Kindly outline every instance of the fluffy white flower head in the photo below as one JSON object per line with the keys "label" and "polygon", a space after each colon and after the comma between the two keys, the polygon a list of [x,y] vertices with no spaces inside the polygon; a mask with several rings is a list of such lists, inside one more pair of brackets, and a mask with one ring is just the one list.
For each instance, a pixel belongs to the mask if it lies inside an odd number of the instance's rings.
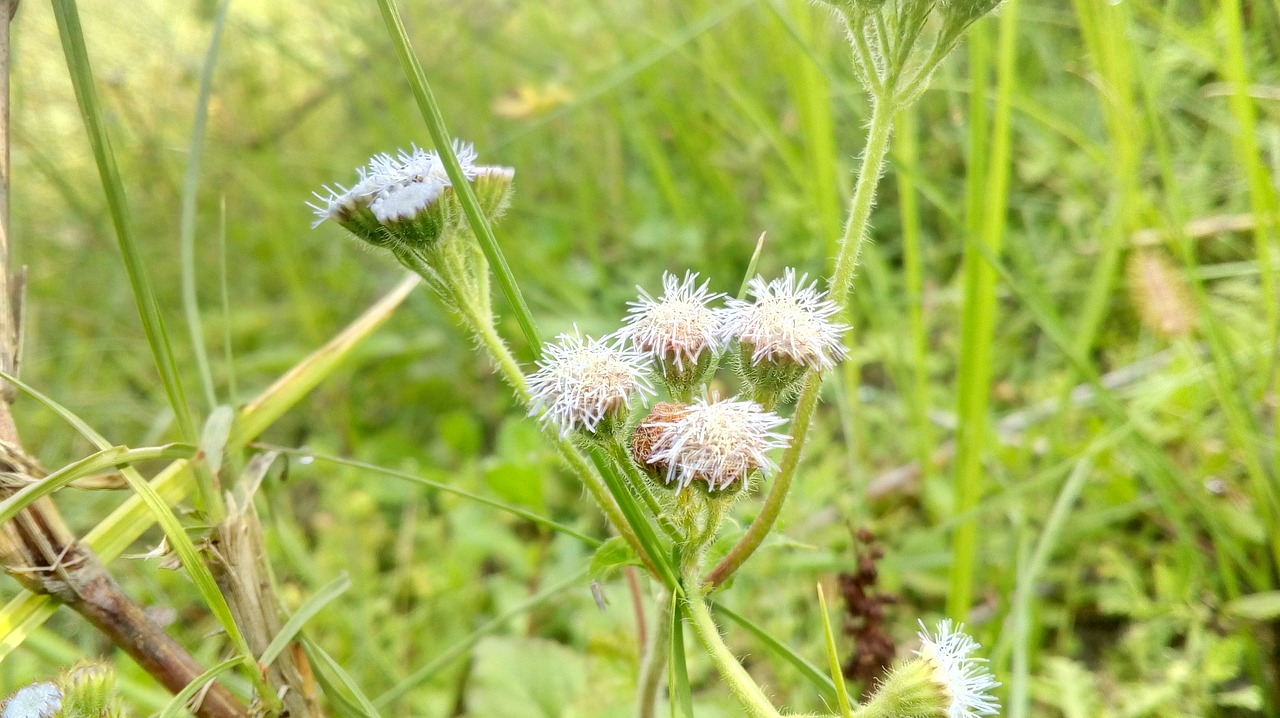
{"label": "fluffy white flower head", "polygon": [[49,718],[57,714],[61,707],[63,699],[61,690],[53,683],[43,682],[28,685],[13,694],[4,705],[2,718]]}
{"label": "fluffy white flower head", "polygon": [[754,303],[730,298],[723,312],[722,332],[725,340],[737,339],[751,349],[751,363],[788,361],[797,365],[818,370],[829,370],[848,355],[841,337],[850,326],[831,321],[840,308],[819,290],[817,280],[809,282],[807,274],[798,276],[793,268],[787,268],[782,278],[767,282],[760,276],[753,278],[748,287]]}
{"label": "fluffy white flower head", "polygon": [[[439,198],[445,188],[452,186],[439,153],[412,146],[410,151],[398,150],[396,156],[384,153],[373,156],[367,165],[357,169],[359,180],[349,188],[339,184],[324,187],[324,193],[315,193],[318,202],[308,203],[316,215],[313,228],[327,220],[341,221],[362,208],[372,208],[380,221],[392,221],[413,216]],[[473,180],[479,171],[490,169],[475,166],[477,155],[473,145],[454,139],[453,147],[466,179]]]}
{"label": "fluffy white flower head", "polygon": [[686,272],[682,280],[672,273],[664,272],[663,281],[664,294],[657,300],[642,288],[637,287],[641,294],[638,301],[628,303],[629,312],[624,333],[640,351],[649,354],[659,361],[669,361],[682,371],[687,365],[696,365],[703,352],[717,352],[720,343],[719,315],[707,305],[722,295],[708,291],[709,280],[697,285],[698,274]]}
{"label": "fluffy white flower head", "polygon": [[640,352],[625,346],[620,338],[611,336],[598,339],[580,337],[575,326],[574,333],[558,335],[556,343],[545,347],[545,357],[538,362],[539,370],[529,377],[528,382],[531,399],[530,415],[539,416],[544,423],[555,425],[564,437],[579,429],[594,434],[602,421],[622,413],[636,396],[655,393],[649,380],[647,360]]}
{"label": "fluffy white flower head", "polygon": [[930,633],[921,621],[919,635],[922,645],[916,653],[932,667],[935,681],[944,688],[949,699],[948,718],[973,718],[995,715],[1000,711],[998,702],[991,692],[1000,685],[987,668],[985,659],[972,656],[981,647],[972,637],[963,632],[963,624],[954,627],[950,619],[940,621],[936,632]]}
{"label": "fluffy white flower head", "polygon": [[724,489],[747,477],[751,471],[759,469],[769,474],[777,467],[768,455],[769,450],[789,446],[790,436],[773,431],[786,420],[750,401],[710,401],[699,399],[670,421],[653,422],[650,426],[660,428],[661,433],[653,444],[646,460],[650,465],[667,466],[667,483],[676,482],[682,489],[697,479],[706,481],[712,490]]}

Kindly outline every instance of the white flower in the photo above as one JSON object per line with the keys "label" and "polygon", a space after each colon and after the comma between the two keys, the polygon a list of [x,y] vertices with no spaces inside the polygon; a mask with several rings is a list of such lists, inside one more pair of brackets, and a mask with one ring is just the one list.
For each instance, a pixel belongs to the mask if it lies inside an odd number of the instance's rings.
{"label": "white flower", "polygon": [[538,415],[544,423],[557,426],[562,436],[567,436],[578,428],[594,434],[599,424],[607,418],[618,416],[628,408],[634,396],[655,393],[649,380],[647,361],[641,353],[625,346],[619,337],[611,336],[598,339],[579,337],[576,326],[573,334],[562,334],[557,337],[557,343],[546,347],[544,358],[538,362],[539,370],[528,378],[531,404],[530,415]]}
{"label": "white flower", "polygon": [[4,703],[2,718],[49,718],[57,714],[61,707],[63,698],[61,690],[53,683],[44,682],[31,684],[19,690]]}
{"label": "white flower", "polygon": [[723,295],[708,291],[709,281],[696,284],[698,274],[686,272],[682,280],[667,271],[663,273],[664,293],[660,299],[655,299],[641,287],[637,287],[641,293],[639,301],[627,303],[630,308],[623,332],[640,351],[650,354],[657,360],[673,362],[678,369],[683,370],[687,364],[696,365],[703,352],[717,353],[720,344],[719,315],[707,305]]}
{"label": "white flower", "polygon": [[651,465],[667,467],[666,483],[677,482],[682,489],[697,479],[706,481],[711,489],[724,489],[745,478],[752,471],[758,469],[768,473],[777,467],[767,454],[772,449],[789,446],[790,436],[771,431],[785,423],[784,419],[750,401],[707,401],[701,398],[670,420],[643,423],[639,429],[661,428],[661,433],[653,443],[645,462]]}
{"label": "white flower", "polygon": [[840,308],[817,288],[817,281],[809,282],[807,273],[797,278],[794,268],[787,268],[783,278],[768,282],[758,275],[749,282],[749,291],[756,301],[750,302],[730,298],[723,312],[722,332],[725,341],[737,339],[750,351],[752,364],[786,361],[803,367],[821,370],[831,369],[849,353],[842,343],[842,335],[849,329],[848,325],[831,321]]}
{"label": "white flower", "polygon": [[[395,157],[385,153],[373,156],[367,165],[357,169],[359,180],[349,188],[339,184],[324,186],[324,193],[315,193],[318,203],[308,203],[316,215],[313,228],[327,220],[343,223],[360,210],[382,206],[382,215],[406,218],[403,212],[413,208],[424,209],[438,198],[445,188],[452,186],[439,153],[412,146],[410,151],[399,150]],[[470,181],[480,173],[504,169],[500,168],[478,167],[475,163],[477,155],[473,145],[454,139],[453,148],[466,178]]]}
{"label": "white flower", "polygon": [[915,653],[932,666],[935,682],[944,688],[949,699],[948,718],[973,718],[998,714],[999,703],[991,691],[1000,685],[987,668],[985,659],[971,656],[981,647],[972,637],[963,632],[963,624],[954,627],[950,619],[939,622],[936,633],[930,633],[921,621],[919,636],[923,646]]}

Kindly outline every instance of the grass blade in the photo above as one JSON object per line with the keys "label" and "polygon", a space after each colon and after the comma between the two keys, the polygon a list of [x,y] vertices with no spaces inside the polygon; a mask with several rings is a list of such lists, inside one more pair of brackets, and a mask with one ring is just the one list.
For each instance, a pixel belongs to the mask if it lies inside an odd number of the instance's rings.
{"label": "grass blade", "polygon": [[[962,514],[973,510],[981,496],[985,477],[982,463],[988,431],[988,408],[992,378],[992,355],[996,314],[996,273],[970,242],[966,244],[964,260],[964,306],[961,331],[962,340],[959,373],[958,421],[955,513]],[[970,212],[979,211],[978,219],[970,216],[969,231],[992,256],[998,256],[1002,242],[1010,171],[1011,134],[1010,127],[1011,97],[1016,76],[1017,0],[1010,0],[1001,7],[998,86],[990,149],[986,147],[986,124],[974,121],[971,138],[971,157],[985,156],[989,159],[982,172],[970,174]],[[972,520],[961,523],[954,534],[947,612],[957,618],[965,616],[971,605],[977,559],[978,525]],[[975,68],[974,83],[985,81],[986,48],[980,32],[974,32],[970,41]],[[982,92],[974,93],[974,106],[983,103]]]}
{"label": "grass blade", "polygon": [[298,608],[264,650],[258,661],[262,667],[269,667],[284,649],[302,629],[308,621],[327,605],[350,588],[351,581],[348,575],[344,572],[321,588]]}
{"label": "grass blade", "polygon": [[236,657],[222,662],[208,669],[176,694],[168,703],[160,714],[158,718],[174,718],[185,712],[189,712],[188,704],[196,694],[221,674],[231,669],[244,664],[244,658]]}
{"label": "grass blade", "polygon": [[147,273],[131,226],[125,193],[102,118],[102,111],[94,86],[90,63],[75,0],[53,0],[53,8],[75,93],[98,169],[119,245],[146,336],[164,387],[184,439],[194,442],[199,436],[186,399],[155,294]]}
{"label": "grass blade", "polygon": [[188,459],[196,453],[196,447],[186,444],[171,444],[164,446],[131,450],[123,446],[112,446],[83,459],[68,465],[25,487],[0,502],[0,526],[37,499],[50,494],[78,479],[103,471],[135,462],[159,459]]}
{"label": "grass blade", "polygon": [[818,583],[817,590],[825,637],[831,675],[836,691],[837,702],[842,716],[848,716],[852,713],[846,685],[845,687],[840,661],[830,620],[829,613],[822,586]]}
{"label": "grass blade", "polygon": [[351,676],[322,648],[313,641],[303,638],[303,646],[313,665],[318,669],[315,673],[316,677],[327,697],[349,713],[364,718],[379,718],[380,714],[375,706],[364,694]]}
{"label": "grass blade", "polygon": [[682,601],[671,601],[672,610],[671,617],[670,645],[669,678],[671,709],[672,716],[681,716],[685,718],[693,718],[694,714],[684,645],[683,632],[684,615]]}
{"label": "grass blade", "polygon": [[428,680],[463,655],[482,639],[513,618],[537,606],[581,581],[587,576],[588,570],[583,569],[527,598],[481,626],[376,699],[372,705],[385,706],[397,700],[417,686]]}
{"label": "grass blade", "polygon": [[594,548],[602,545],[602,541],[582,533],[570,527],[513,504],[486,497],[411,473],[390,469],[361,461],[317,453],[302,449],[290,448],[266,444],[256,444],[261,448],[292,455],[305,456],[321,461],[364,470],[429,487],[436,490],[464,498],[486,506],[510,513],[547,528],[573,537]]}
{"label": "grass blade", "polygon": [[197,297],[195,263],[195,225],[202,153],[207,124],[213,74],[217,61],[218,52],[230,5],[230,0],[224,0],[214,23],[213,34],[201,73],[199,94],[188,155],[188,163],[182,196],[180,236],[183,304],[193,350],[208,408],[212,409],[217,403]]}
{"label": "grass blade", "polygon": [[508,265],[491,227],[454,152],[452,140],[424,72],[413,51],[402,20],[394,0],[378,0],[389,34],[437,150],[461,202],[474,234],[478,240],[499,285],[508,301],[535,356],[541,354],[541,341],[531,313]]}
{"label": "grass blade", "polygon": [[733,621],[753,635],[778,657],[788,662],[807,678],[814,687],[818,689],[824,702],[831,705],[837,701],[837,684],[824,672],[804,657],[786,645],[749,619],[721,604],[713,603],[712,607],[715,612]]}

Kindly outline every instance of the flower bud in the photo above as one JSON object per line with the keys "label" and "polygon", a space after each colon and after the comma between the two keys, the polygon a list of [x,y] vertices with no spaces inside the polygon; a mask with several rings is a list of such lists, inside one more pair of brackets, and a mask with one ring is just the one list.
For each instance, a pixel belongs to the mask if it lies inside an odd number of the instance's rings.
{"label": "flower bud", "polygon": [[580,337],[575,326],[574,334],[559,334],[557,343],[546,346],[543,359],[538,362],[539,370],[529,377],[530,415],[539,416],[544,424],[555,426],[563,437],[578,432],[591,436],[611,436],[625,423],[630,413],[632,399],[654,392],[649,380],[647,361],[638,351],[624,346],[620,338],[613,336],[597,339]]}
{"label": "flower bud", "polygon": [[[455,188],[438,153],[413,147],[410,151],[399,151],[395,157],[385,153],[373,156],[366,166],[358,169],[359,181],[349,189],[339,185],[325,187],[325,193],[315,193],[319,203],[309,203],[317,217],[314,227],[329,219],[335,221],[362,240],[381,248],[429,251],[450,233],[464,229],[467,225]],[[472,145],[455,141],[454,148],[465,178],[471,182],[486,215],[492,220],[503,211],[510,198],[514,169],[476,165],[476,153]]]}
{"label": "flower bud", "polygon": [[689,400],[704,383],[721,348],[719,313],[707,305],[721,296],[708,291],[709,282],[696,283],[698,274],[686,272],[682,281],[669,272],[663,275],[664,294],[657,300],[640,287],[640,300],[629,303],[630,309],[623,332],[638,350],[651,356],[673,397]]}
{"label": "flower bud", "polygon": [[122,708],[116,692],[115,672],[108,666],[100,664],[83,664],[73,668],[64,675],[60,681],[63,693],[63,700],[61,718],[117,718],[122,715]]}
{"label": "flower bud", "polygon": [[747,288],[755,301],[749,302],[731,298],[722,312],[721,330],[725,341],[738,340],[740,349],[740,370],[761,404],[772,405],[793,393],[807,372],[831,369],[848,355],[841,339],[850,326],[830,320],[840,309],[818,289],[816,281],[807,283],[808,275],[797,276],[794,269],[788,267],[783,278],[767,283],[761,276],[751,280]]}
{"label": "flower bud", "polygon": [[[648,447],[639,463],[653,471],[665,468],[664,482],[675,484],[682,489],[696,482],[707,491],[723,491],[732,487],[743,488],[754,471],[770,472],[777,467],[768,455],[769,450],[789,446],[790,436],[772,431],[785,423],[784,419],[749,401],[710,401],[701,399],[688,406],[667,410],[668,417],[651,415],[642,422],[636,433],[644,432],[641,449]],[[633,451],[638,442],[633,437]],[[658,430],[655,438],[649,433]]]}
{"label": "flower bud", "polygon": [[999,704],[992,691],[1000,685],[987,669],[985,660],[971,655],[981,647],[973,638],[963,632],[963,626],[953,628],[951,620],[942,620],[936,633],[930,633],[922,624],[920,633],[921,647],[913,658],[895,667],[880,684],[863,709],[865,715],[901,718],[977,718],[998,714]]}

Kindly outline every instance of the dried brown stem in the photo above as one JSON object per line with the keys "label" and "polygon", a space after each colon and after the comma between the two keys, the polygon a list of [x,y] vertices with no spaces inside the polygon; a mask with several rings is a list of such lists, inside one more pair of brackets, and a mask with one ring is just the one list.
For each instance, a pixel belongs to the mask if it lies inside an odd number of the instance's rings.
{"label": "dried brown stem", "polygon": [[[0,528],[0,565],[31,592],[48,595],[74,609],[121,648],[168,689],[177,693],[205,671],[202,666],[146,614],[145,610],[125,594],[95,554],[71,533],[52,499],[45,497],[33,503]],[[10,272],[9,173],[10,124],[9,87],[10,25],[18,0],[0,0],[0,95],[0,369],[15,376],[20,366],[23,274]],[[23,451],[11,408],[16,388],[4,381],[0,396],[0,501],[28,483],[45,477],[44,469]],[[195,711],[200,718],[244,718],[249,712],[238,699],[223,686],[210,683]]]}

